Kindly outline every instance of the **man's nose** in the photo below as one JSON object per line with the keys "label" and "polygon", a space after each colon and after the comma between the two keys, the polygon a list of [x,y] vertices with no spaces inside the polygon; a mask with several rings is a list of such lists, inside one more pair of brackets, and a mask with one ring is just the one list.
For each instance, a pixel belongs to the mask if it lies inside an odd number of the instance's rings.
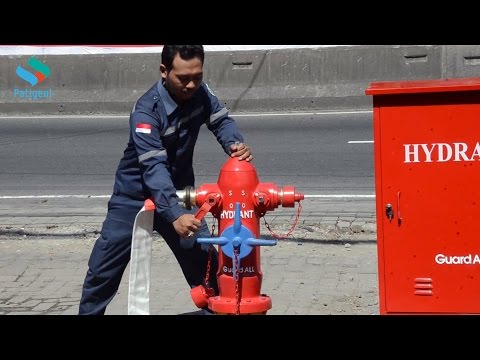
{"label": "man's nose", "polygon": [[186,88],[189,89],[194,89],[196,86],[195,82],[192,80],[191,80],[186,84]]}

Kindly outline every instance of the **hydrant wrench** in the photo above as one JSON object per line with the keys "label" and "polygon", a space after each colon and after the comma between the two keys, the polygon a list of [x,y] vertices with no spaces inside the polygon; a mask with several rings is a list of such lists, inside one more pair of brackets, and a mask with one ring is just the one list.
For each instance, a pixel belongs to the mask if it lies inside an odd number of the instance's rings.
{"label": "hydrant wrench", "polygon": [[[197,220],[202,221],[205,217],[210,211],[212,207],[216,206],[219,202],[220,198],[220,194],[210,194],[207,199],[197,211],[194,216]],[[191,230],[187,237],[189,238],[195,234]]]}

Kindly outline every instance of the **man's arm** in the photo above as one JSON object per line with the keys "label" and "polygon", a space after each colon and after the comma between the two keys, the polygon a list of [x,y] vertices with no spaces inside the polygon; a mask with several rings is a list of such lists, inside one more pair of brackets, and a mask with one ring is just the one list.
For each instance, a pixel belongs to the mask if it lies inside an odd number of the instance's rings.
{"label": "man's arm", "polygon": [[160,217],[171,223],[176,231],[180,236],[187,237],[189,233],[195,232],[202,223],[194,217],[194,215],[186,213],[185,209],[179,205],[179,200],[168,169],[167,151],[163,146],[160,135],[159,121],[149,114],[138,111],[131,114],[130,121],[130,125],[133,141],[138,157],[139,165],[145,186],[149,189],[156,206],[156,210]]}
{"label": "man's arm", "polygon": [[212,132],[227,154],[232,157],[238,157],[242,160],[250,161],[253,160],[253,156],[250,147],[244,143],[244,139],[235,122],[229,115],[228,109],[220,103],[217,97],[209,88],[206,84],[203,84],[209,103],[210,113],[206,123],[208,128]]}
{"label": "man's arm", "polygon": [[139,166],[142,176],[144,184],[152,195],[156,206],[157,211],[161,217],[170,223],[185,213],[184,209],[178,204],[179,200],[168,169],[167,151],[163,146],[160,135],[161,130],[159,121],[153,115],[143,111],[134,111],[130,118],[130,128],[132,139],[138,158]]}

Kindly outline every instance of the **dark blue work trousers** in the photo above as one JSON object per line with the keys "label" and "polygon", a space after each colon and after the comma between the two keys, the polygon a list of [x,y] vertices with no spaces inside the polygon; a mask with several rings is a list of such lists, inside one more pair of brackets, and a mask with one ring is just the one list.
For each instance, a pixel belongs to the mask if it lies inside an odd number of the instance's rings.
{"label": "dark blue work trousers", "polygon": [[[79,309],[79,315],[103,315],[118,289],[124,272],[130,260],[133,227],[136,216],[145,203],[122,195],[113,194],[108,204],[108,212],[101,231],[101,235],[96,241],[88,263],[89,268],[85,278]],[[155,213],[154,222],[154,229],[163,237],[175,256],[182,270],[184,276],[190,288],[200,285],[206,286],[205,279],[209,256],[209,252],[202,249],[201,245],[197,243],[190,247],[181,244],[179,235],[175,231],[173,225],[162,220]],[[216,275],[218,267],[218,255],[216,249],[212,247],[211,265],[208,286],[214,288],[215,294],[219,294]],[[196,232],[196,237],[211,237],[206,222],[202,220],[202,227]]]}

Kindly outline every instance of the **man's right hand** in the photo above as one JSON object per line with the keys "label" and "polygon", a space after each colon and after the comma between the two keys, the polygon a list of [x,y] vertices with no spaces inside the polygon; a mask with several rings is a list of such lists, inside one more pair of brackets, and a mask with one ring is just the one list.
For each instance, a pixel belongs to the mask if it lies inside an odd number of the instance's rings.
{"label": "man's right hand", "polygon": [[194,214],[183,214],[172,223],[176,232],[182,237],[186,238],[190,236],[197,231],[201,224],[201,221],[195,218]]}
{"label": "man's right hand", "polygon": [[230,148],[230,156],[233,157],[238,157],[240,161],[245,160],[249,162],[253,160],[253,155],[252,153],[249,145],[243,143],[236,142],[236,143],[231,145]]}

